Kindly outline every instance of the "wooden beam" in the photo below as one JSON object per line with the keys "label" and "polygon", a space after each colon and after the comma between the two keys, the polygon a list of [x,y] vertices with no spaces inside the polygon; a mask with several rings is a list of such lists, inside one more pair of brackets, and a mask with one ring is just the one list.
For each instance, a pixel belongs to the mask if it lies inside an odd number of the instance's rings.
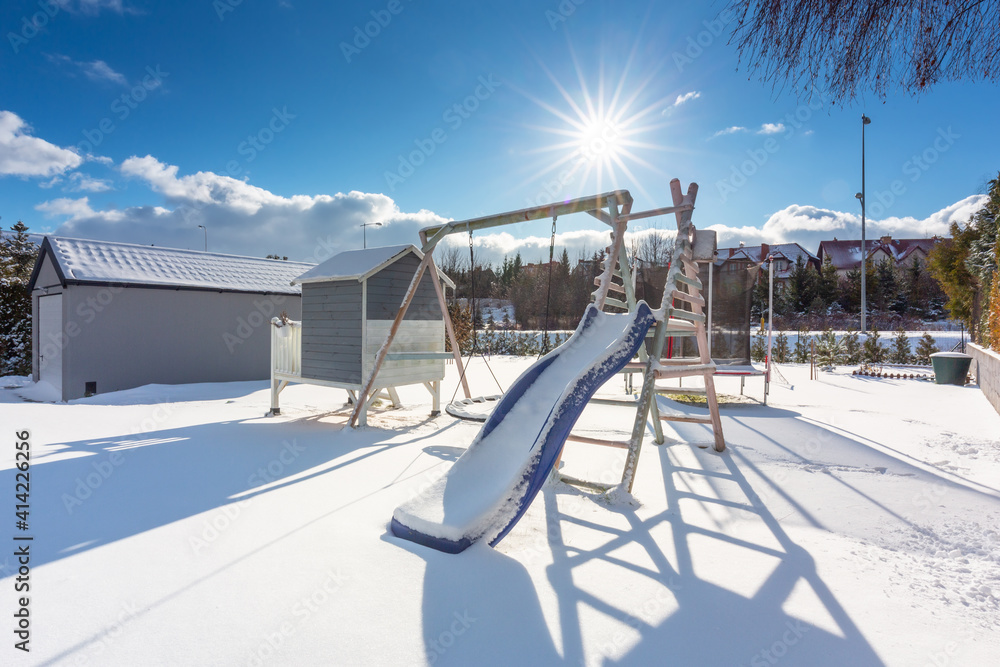
{"label": "wooden beam", "polygon": [[616,441],[604,439],[573,435],[572,434],[567,437],[567,441],[577,442],[623,449],[628,449],[630,444],[626,441]]}
{"label": "wooden beam", "polygon": [[641,219],[685,211],[693,210],[693,205],[683,204],[684,205],[659,208],[635,213],[624,213],[616,219],[620,221],[627,221]]}
{"label": "wooden beam", "polygon": [[435,244],[440,240],[437,236],[442,232],[446,235],[452,233],[478,230],[581,212],[587,212],[600,210],[613,204],[618,205],[631,204],[632,198],[628,190],[618,190],[607,193],[534,207],[488,216],[426,227],[421,230],[421,234],[430,237]]}

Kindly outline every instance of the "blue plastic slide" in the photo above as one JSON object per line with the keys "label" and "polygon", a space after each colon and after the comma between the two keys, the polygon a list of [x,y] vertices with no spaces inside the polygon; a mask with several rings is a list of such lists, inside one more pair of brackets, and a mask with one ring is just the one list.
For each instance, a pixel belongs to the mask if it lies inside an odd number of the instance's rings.
{"label": "blue plastic slide", "polygon": [[590,305],[575,332],[563,345],[549,353],[524,372],[498,403],[473,442],[444,476],[394,512],[391,528],[394,535],[447,553],[458,553],[484,538],[494,547],[517,523],[547,479],[575,422],[594,393],[635,356],[654,318],[650,308],[641,301],[633,314],[606,314]]}

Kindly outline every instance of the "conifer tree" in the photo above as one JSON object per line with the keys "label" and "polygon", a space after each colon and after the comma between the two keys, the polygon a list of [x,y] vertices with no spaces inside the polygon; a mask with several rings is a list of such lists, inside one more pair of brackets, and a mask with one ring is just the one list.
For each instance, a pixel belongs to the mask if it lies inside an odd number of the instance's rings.
{"label": "conifer tree", "polygon": [[772,355],[774,363],[784,363],[788,361],[790,356],[790,348],[787,335],[782,331],[777,334],[772,344]]}
{"label": "conifer tree", "polygon": [[924,332],[918,344],[915,357],[918,363],[929,365],[931,362],[930,355],[939,351],[934,338],[928,332]]}
{"label": "conifer tree", "polygon": [[0,247],[0,375],[27,375],[31,373],[31,296],[28,290],[28,285],[38,251],[37,245],[30,241],[27,233],[28,227],[19,220],[11,229],[13,235],[4,235]]}
{"label": "conifer tree", "polygon": [[909,340],[904,329],[900,328],[895,332],[892,346],[889,357],[892,363],[901,364],[906,364],[911,362],[911,353]]}
{"label": "conifer tree", "polygon": [[861,362],[861,358],[862,348],[859,337],[859,333],[855,330],[849,329],[847,333],[842,340],[844,347],[845,362],[848,364],[857,364]]}

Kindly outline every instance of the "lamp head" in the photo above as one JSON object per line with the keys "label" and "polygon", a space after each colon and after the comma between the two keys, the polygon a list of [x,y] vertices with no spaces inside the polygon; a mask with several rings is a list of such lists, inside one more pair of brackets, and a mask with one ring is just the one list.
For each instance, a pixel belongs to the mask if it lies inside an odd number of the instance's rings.
{"label": "lamp head", "polygon": [[865,115],[863,113],[862,117],[862,121],[864,125],[870,124],[871,123],[871,119]]}
{"label": "lamp head", "polygon": [[854,196],[858,199],[858,200],[863,202],[864,198],[863,194],[859,192]]}

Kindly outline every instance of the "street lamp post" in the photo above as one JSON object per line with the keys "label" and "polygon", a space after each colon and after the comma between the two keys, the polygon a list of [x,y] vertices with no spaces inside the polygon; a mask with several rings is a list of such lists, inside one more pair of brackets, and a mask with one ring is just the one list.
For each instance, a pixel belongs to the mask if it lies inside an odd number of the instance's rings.
{"label": "street lamp post", "polygon": [[865,187],[865,126],[870,124],[871,120],[864,114],[862,114],[862,167],[861,171],[862,179],[862,191],[855,196],[860,200],[862,209],[861,238],[861,333],[866,333],[866,272],[866,210]]}
{"label": "street lamp post", "polygon": [[379,222],[371,222],[369,223],[361,223],[360,225],[363,230],[363,248],[366,248],[366,228],[369,226],[381,227],[383,223]]}
{"label": "street lamp post", "polygon": [[204,231],[204,249],[207,253],[207,227],[203,225],[198,225],[198,227],[203,229]]}

